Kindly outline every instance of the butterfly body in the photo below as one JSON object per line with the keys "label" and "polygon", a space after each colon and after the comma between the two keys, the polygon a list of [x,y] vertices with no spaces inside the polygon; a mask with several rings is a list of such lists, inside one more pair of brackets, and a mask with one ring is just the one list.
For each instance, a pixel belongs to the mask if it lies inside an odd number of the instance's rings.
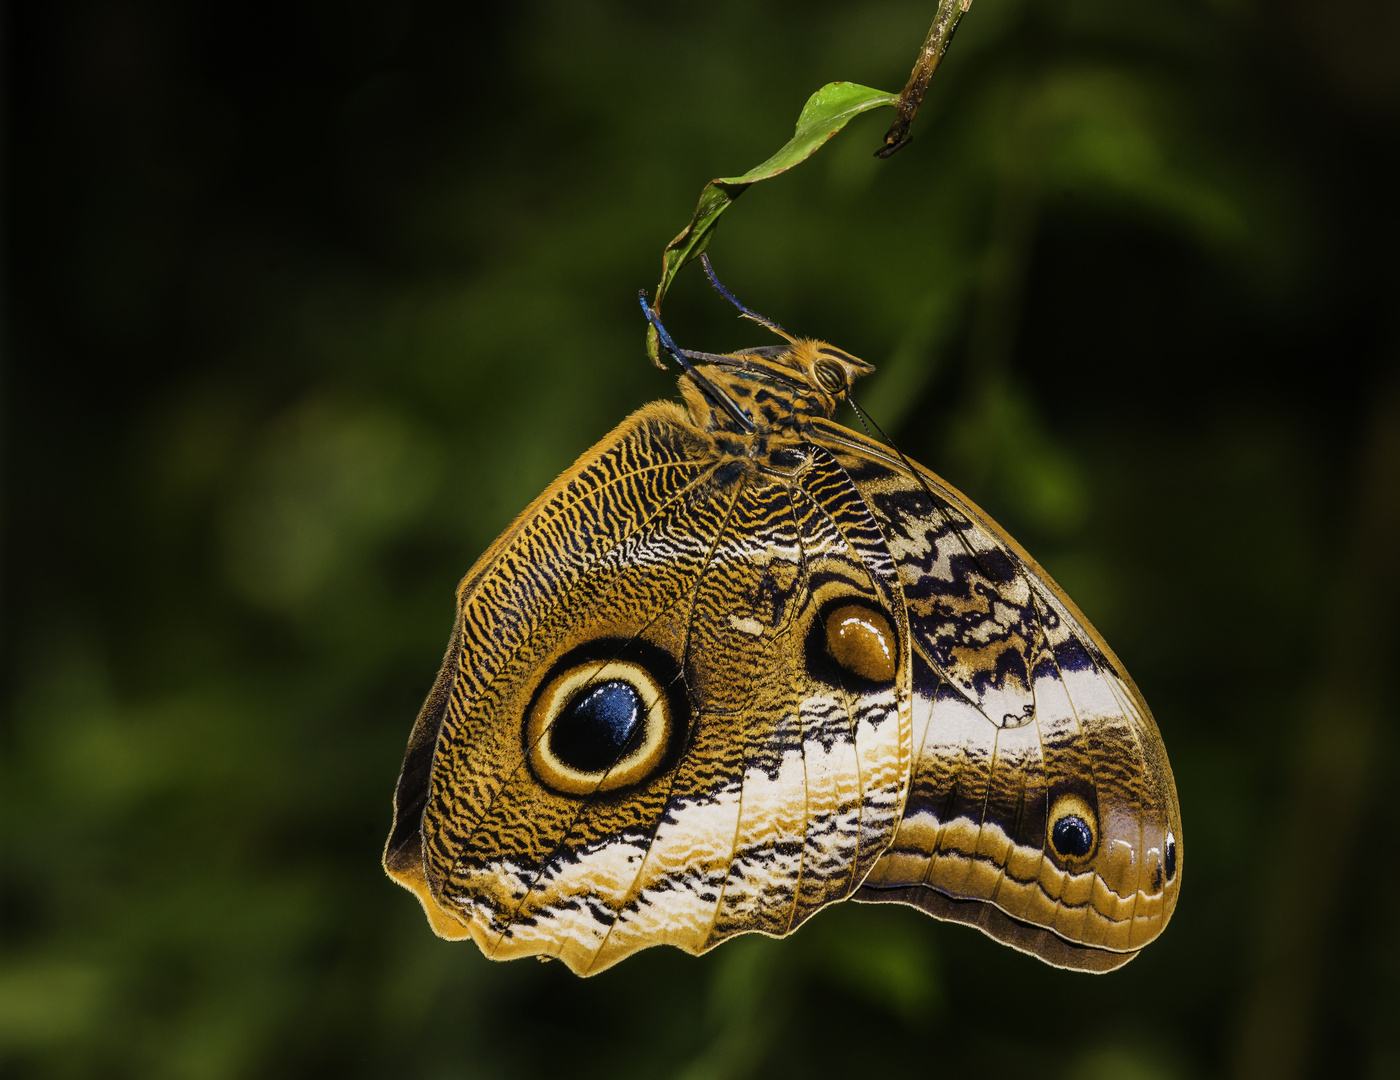
{"label": "butterfly body", "polygon": [[830,419],[848,387],[871,367],[824,343],[789,339],[787,345],[714,356],[680,381],[685,407],[657,402],[637,412],[588,452],[510,526],[460,584],[453,641],[409,743],[384,865],[418,896],[439,935],[472,938],[489,957],[556,956],[581,975],[600,971],[640,948],[667,942],[697,954],[742,931],[782,936],[837,899],[894,900],[967,923],[1060,965],[1102,971],[1126,961],[1166,923],[1180,879],[1175,791],[1157,729],[1122,667],[1039,567],[978,510],[939,479]]}

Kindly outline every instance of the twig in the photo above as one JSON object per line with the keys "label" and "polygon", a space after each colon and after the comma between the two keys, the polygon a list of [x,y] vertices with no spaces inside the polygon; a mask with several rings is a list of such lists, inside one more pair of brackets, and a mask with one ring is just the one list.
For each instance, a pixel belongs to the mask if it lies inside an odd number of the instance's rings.
{"label": "twig", "polygon": [[912,138],[908,132],[932,77],[947,50],[959,21],[971,5],[972,0],[941,0],[934,20],[907,84],[900,97],[895,121],[884,136],[884,144],[874,155],[880,158],[887,158],[906,145]]}

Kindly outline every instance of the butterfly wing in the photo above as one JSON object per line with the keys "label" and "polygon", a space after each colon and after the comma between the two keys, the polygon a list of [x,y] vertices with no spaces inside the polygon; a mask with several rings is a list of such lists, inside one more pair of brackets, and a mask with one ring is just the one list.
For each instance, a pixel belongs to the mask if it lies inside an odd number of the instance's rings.
{"label": "butterfly wing", "polygon": [[916,474],[889,449],[835,424],[826,424],[822,438],[880,520],[902,584],[911,632],[915,756],[909,796],[895,839],[855,899],[910,903],[942,918],[974,924],[990,935],[1058,966],[1099,971],[1121,966],[1164,927],[1176,903],[1181,877],[1181,827],[1175,785],[1160,734],[1144,701],[1116,657],[1044,570],[976,506],[929,471]]}
{"label": "butterfly wing", "polygon": [[727,457],[675,407],[658,403],[636,414],[585,456],[517,520],[461,583],[453,643],[409,743],[384,862],[391,875],[418,895],[435,929],[445,937],[471,937],[489,957],[556,956],[581,975],[601,970],[642,947],[668,942],[696,954],[741,931],[786,934],[823,905],[854,893],[893,838],[907,791],[912,740],[908,627],[892,558],[869,508],[827,453],[810,447],[777,472]]}

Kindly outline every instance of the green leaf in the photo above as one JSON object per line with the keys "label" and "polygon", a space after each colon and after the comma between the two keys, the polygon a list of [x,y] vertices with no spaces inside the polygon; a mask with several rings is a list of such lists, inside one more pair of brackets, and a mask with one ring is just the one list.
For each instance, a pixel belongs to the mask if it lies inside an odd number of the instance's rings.
{"label": "green leaf", "polygon": [[[652,304],[653,310],[659,312],[662,301],[678,272],[706,249],[721,215],[750,185],[777,175],[806,160],[856,116],[878,107],[898,105],[900,96],[849,82],[833,82],[822,87],[809,98],[798,119],[794,136],[781,148],[761,164],[739,176],[715,178],[702,191],[695,213],[686,227],[663,251],[663,270]],[[658,362],[658,344],[655,328],[648,327],[647,351],[653,362]]]}

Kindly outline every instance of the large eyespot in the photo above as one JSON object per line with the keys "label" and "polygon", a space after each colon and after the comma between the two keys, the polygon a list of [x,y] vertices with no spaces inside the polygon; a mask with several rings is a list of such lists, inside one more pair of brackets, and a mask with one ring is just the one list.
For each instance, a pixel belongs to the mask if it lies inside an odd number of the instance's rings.
{"label": "large eyespot", "polygon": [[[645,702],[639,694],[635,672],[610,664],[573,696],[551,725],[545,737],[549,752],[568,769],[590,774],[608,770],[626,754],[644,733],[643,724],[653,702]],[[624,675],[599,681],[602,676]]]}
{"label": "large eyespot", "polygon": [[883,612],[863,601],[843,596],[823,606],[814,618],[807,636],[807,657],[810,672],[836,685],[876,686],[892,684],[897,672],[899,656],[897,635],[888,618]]}
{"label": "large eyespot", "polygon": [[1096,816],[1084,799],[1077,795],[1067,794],[1056,799],[1050,816],[1048,833],[1052,852],[1060,862],[1081,863],[1092,854],[1097,844]]}
{"label": "large eyespot", "polygon": [[526,713],[523,734],[527,758],[534,775],[547,787],[561,794],[590,796],[640,784],[673,758],[684,724],[670,687],[674,665],[656,662],[661,651],[626,643],[595,643],[562,659],[543,681]]}
{"label": "large eyespot", "polygon": [[847,377],[845,369],[838,363],[829,359],[822,358],[817,360],[813,367],[813,377],[820,388],[830,394],[835,395],[842,393],[847,389]]}
{"label": "large eyespot", "polygon": [[1169,831],[1166,836],[1164,862],[1167,881],[1174,879],[1177,866],[1177,847],[1175,838],[1173,833]]}

